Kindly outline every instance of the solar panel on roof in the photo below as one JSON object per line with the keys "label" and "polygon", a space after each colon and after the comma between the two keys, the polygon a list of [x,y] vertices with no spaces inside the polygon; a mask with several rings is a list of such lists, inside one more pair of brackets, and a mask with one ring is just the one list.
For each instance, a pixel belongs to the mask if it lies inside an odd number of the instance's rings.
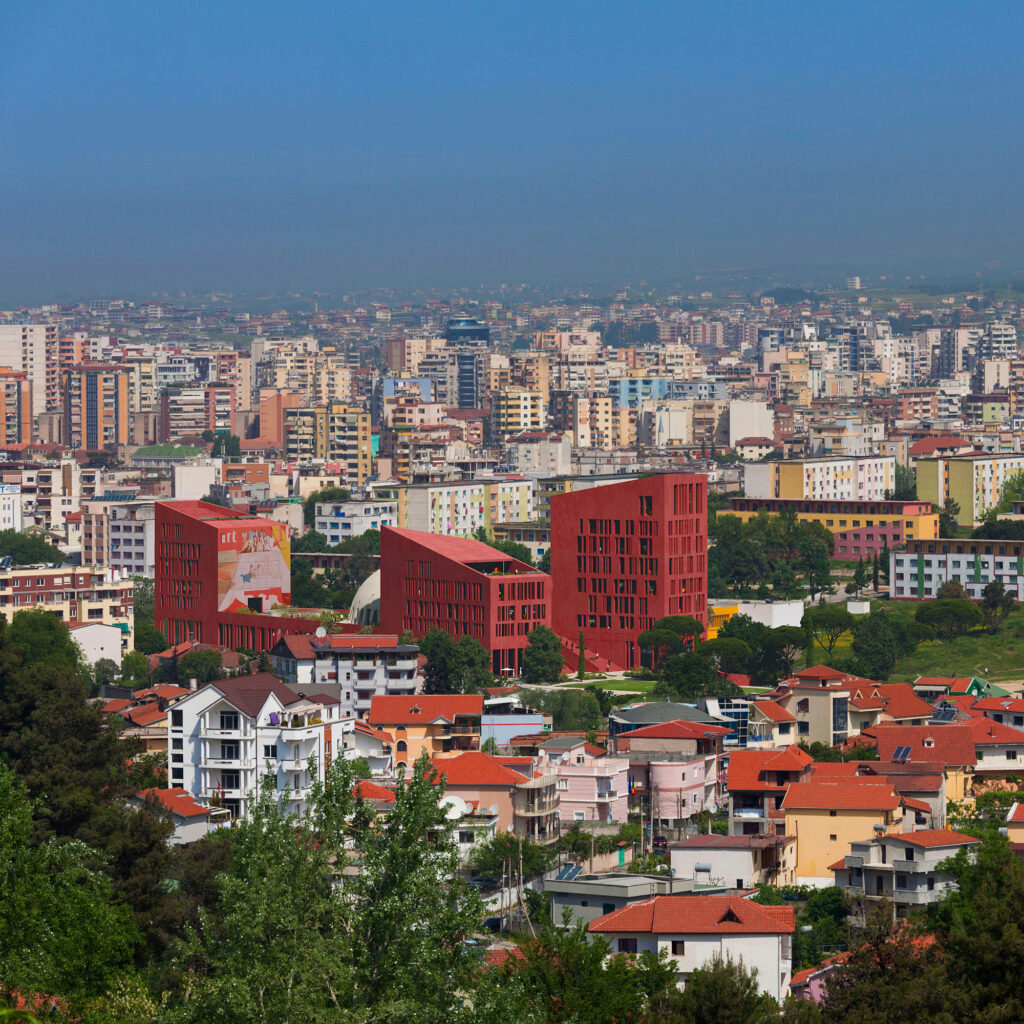
{"label": "solar panel on roof", "polygon": [[896,762],[904,762],[908,760],[912,752],[910,746],[899,746],[893,751],[892,760]]}
{"label": "solar panel on roof", "polygon": [[940,723],[951,722],[955,719],[956,713],[956,709],[951,707],[942,707],[933,714],[932,721]]}
{"label": "solar panel on roof", "polygon": [[566,865],[559,871],[556,877],[556,880],[567,880],[569,873],[573,870],[574,865]]}
{"label": "solar panel on roof", "polygon": [[580,874],[583,870],[582,866],[574,865],[570,867],[569,875],[567,875],[566,880],[572,880]]}

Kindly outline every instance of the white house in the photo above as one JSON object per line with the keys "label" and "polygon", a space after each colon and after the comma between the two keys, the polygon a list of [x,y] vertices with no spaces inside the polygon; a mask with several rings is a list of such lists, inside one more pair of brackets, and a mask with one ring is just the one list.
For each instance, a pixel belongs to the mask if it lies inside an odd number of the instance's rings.
{"label": "white house", "polygon": [[600,935],[611,942],[612,953],[666,952],[677,970],[680,988],[692,972],[703,967],[717,956],[743,962],[748,969],[756,969],[759,989],[781,1002],[788,993],[792,964],[792,939],[796,927],[793,906],[762,906],[741,895],[713,894],[660,895],[626,906],[591,921],[587,929],[591,935]]}
{"label": "white house", "polygon": [[[324,694],[299,695],[268,673],[215,681],[178,702],[169,712],[168,738],[169,786],[181,788],[200,802],[218,801],[235,816],[248,814],[259,780],[268,770],[274,773],[278,791],[288,790],[289,805],[297,814],[303,811],[315,776],[322,781],[326,762],[343,747],[336,699]],[[313,772],[308,766],[313,757]]]}
{"label": "white house", "polygon": [[715,884],[742,889],[754,887],[761,884],[786,885],[795,883],[796,841],[794,837],[774,835],[728,835],[700,834],[688,840],[670,844],[670,864],[674,877],[703,884]]}
{"label": "white house", "polygon": [[341,717],[368,717],[373,696],[389,695],[410,696],[417,692],[418,684],[417,672],[419,649],[414,645],[401,643],[396,635],[370,635],[350,634],[310,638],[310,643],[313,655],[312,688],[338,698]]}
{"label": "white house", "polygon": [[84,622],[69,625],[69,633],[81,650],[83,658],[88,665],[95,665],[100,659],[108,659],[120,667],[122,659],[122,644],[123,632],[119,626],[100,622]]}

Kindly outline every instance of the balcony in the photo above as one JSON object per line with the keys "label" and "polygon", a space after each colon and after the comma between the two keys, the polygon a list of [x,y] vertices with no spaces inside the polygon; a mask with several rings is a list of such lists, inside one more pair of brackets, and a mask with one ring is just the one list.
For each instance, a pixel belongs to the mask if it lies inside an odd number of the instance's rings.
{"label": "balcony", "polygon": [[533,817],[552,814],[559,809],[560,802],[558,798],[553,798],[549,799],[533,801],[521,804],[514,804],[513,811],[515,816],[528,817]]}
{"label": "balcony", "polygon": [[256,767],[256,763],[255,758],[249,757],[225,758],[203,757],[199,763],[202,768],[221,770],[232,770],[251,769]]}
{"label": "balcony", "polygon": [[249,737],[253,735],[252,731],[242,724],[235,728],[223,729],[218,726],[209,726],[201,723],[199,734],[202,739],[236,739]]}
{"label": "balcony", "polygon": [[598,791],[596,795],[596,800],[599,801],[613,800],[617,798],[619,794],[614,790]]}
{"label": "balcony", "polygon": [[766,813],[763,807],[744,807],[733,809],[732,816],[739,819],[760,819],[765,817]]}

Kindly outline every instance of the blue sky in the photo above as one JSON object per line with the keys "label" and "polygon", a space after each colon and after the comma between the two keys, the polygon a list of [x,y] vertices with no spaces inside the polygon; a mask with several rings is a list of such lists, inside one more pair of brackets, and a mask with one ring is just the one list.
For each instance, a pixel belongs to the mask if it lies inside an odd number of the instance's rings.
{"label": "blue sky", "polygon": [[480,282],[658,278],[705,266],[804,264],[1021,266],[1024,64],[1019,58],[1024,6],[1018,3],[617,3],[187,2],[0,2],[0,299],[200,288],[247,290],[435,286]]}

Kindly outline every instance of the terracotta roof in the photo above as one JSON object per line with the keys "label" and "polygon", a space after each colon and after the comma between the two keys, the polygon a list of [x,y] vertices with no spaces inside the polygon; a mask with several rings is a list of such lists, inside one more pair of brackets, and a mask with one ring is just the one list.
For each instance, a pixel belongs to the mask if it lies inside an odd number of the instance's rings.
{"label": "terracotta roof", "polygon": [[945,677],[919,676],[912,685],[915,686],[940,686],[947,685],[951,687],[955,693],[957,686],[965,690],[973,681],[973,677]]}
{"label": "terracotta roof", "polygon": [[858,778],[841,781],[820,782],[816,781],[791,783],[780,806],[785,810],[808,809],[866,810],[894,810],[900,805],[900,798],[890,783],[877,782],[866,778]]}
{"label": "terracotta roof", "polygon": [[1024,731],[986,718],[975,718],[963,724],[970,730],[976,745],[1024,745]]}
{"label": "terracotta roof", "polygon": [[438,721],[453,722],[456,716],[481,716],[483,709],[483,696],[478,694],[454,694],[450,695],[376,695],[372,698],[368,721],[372,724],[390,725],[395,724],[423,724]]}
{"label": "terracotta roof", "polygon": [[1009,822],[1024,822],[1024,804],[1020,803],[1014,803],[1009,812],[1006,819]]}
{"label": "terracotta roof", "polygon": [[132,703],[130,699],[117,698],[106,701],[100,708],[101,711],[107,713],[117,713],[129,707]]}
{"label": "terracotta roof", "polygon": [[846,673],[825,665],[819,665],[803,669],[793,674],[794,678],[800,680],[812,680],[816,679],[835,680],[844,680],[850,678]]}
{"label": "terracotta roof", "polygon": [[976,700],[970,707],[984,711],[1024,713],[1024,699],[1004,697],[987,697]]}
{"label": "terracotta roof", "polygon": [[929,718],[934,712],[933,706],[915,694],[911,685],[907,683],[883,684],[876,689],[884,701],[884,713],[893,719],[914,718]]}
{"label": "terracotta roof", "polygon": [[286,635],[281,637],[278,643],[285,648],[288,656],[297,660],[313,660],[313,652],[310,635]]}
{"label": "terracotta roof", "polygon": [[960,437],[948,436],[926,437],[921,439],[909,447],[908,454],[915,456],[929,454],[941,448],[962,448],[973,449],[972,443]]}
{"label": "terracotta roof", "polygon": [[890,838],[909,843],[912,845],[924,848],[939,848],[949,846],[980,843],[982,840],[958,832],[945,829],[934,829],[917,831],[890,836]]}
{"label": "terracotta roof", "polygon": [[200,805],[184,788],[177,787],[166,789],[152,788],[141,791],[135,794],[138,799],[145,800],[156,800],[173,813],[183,818],[206,817],[210,812],[210,808]]}
{"label": "terracotta roof", "polygon": [[900,794],[903,796],[903,803],[908,808],[926,813],[930,813],[932,809],[930,805],[926,802]]}
{"label": "terracotta roof", "polygon": [[792,906],[763,906],[739,896],[712,894],[661,895],[621,908],[590,921],[589,932],[608,933],[693,934],[792,934],[795,930],[795,912]]}
{"label": "terracotta roof", "polygon": [[812,766],[814,780],[821,781],[838,777],[852,777],[857,775],[860,766],[858,762],[814,762]]}
{"label": "terracotta roof", "polygon": [[732,751],[729,756],[728,775],[728,788],[731,792],[740,791],[781,791],[786,788],[787,782],[778,783],[774,776],[765,779],[764,772],[771,771],[799,772],[813,762],[811,756],[799,748],[791,746],[782,751],[743,749]]}
{"label": "terracotta roof", "polygon": [[191,691],[187,688],[172,684],[163,684],[156,686],[133,691],[132,696],[134,700],[141,700],[148,696],[154,696],[166,699],[188,695]]}
{"label": "terracotta roof", "polygon": [[938,761],[945,765],[967,766],[976,764],[975,744],[970,722],[942,725],[907,726],[895,723],[882,723],[872,728],[870,732],[877,744],[879,756],[879,770],[885,770],[885,762],[893,761],[893,755],[897,748],[903,746],[911,747],[908,761],[915,762],[923,761],[932,762]]}
{"label": "terracotta roof", "polygon": [[775,701],[767,700],[755,700],[751,706],[763,714],[767,718],[773,721],[780,722],[790,722],[795,721],[795,716]]}
{"label": "terracotta roof", "polygon": [[395,803],[395,795],[391,790],[365,779],[359,781],[353,788],[353,795],[364,800],[388,803]]}
{"label": "terracotta roof", "polygon": [[356,719],[353,724],[354,730],[390,744],[394,742],[394,737],[389,733],[383,730],[377,729],[364,722]]}
{"label": "terracotta roof", "polygon": [[127,708],[120,712],[121,716],[134,725],[141,728],[167,719],[168,712],[154,703],[140,706]]}
{"label": "terracotta roof", "polygon": [[454,757],[435,760],[433,764],[438,776],[443,776],[449,786],[515,786],[527,781],[527,776],[506,767],[496,758],[479,751],[469,751]]}
{"label": "terracotta roof", "polygon": [[677,739],[690,739],[711,738],[728,734],[731,730],[727,727],[717,726],[680,720],[646,726],[621,735],[627,739],[640,738]]}

